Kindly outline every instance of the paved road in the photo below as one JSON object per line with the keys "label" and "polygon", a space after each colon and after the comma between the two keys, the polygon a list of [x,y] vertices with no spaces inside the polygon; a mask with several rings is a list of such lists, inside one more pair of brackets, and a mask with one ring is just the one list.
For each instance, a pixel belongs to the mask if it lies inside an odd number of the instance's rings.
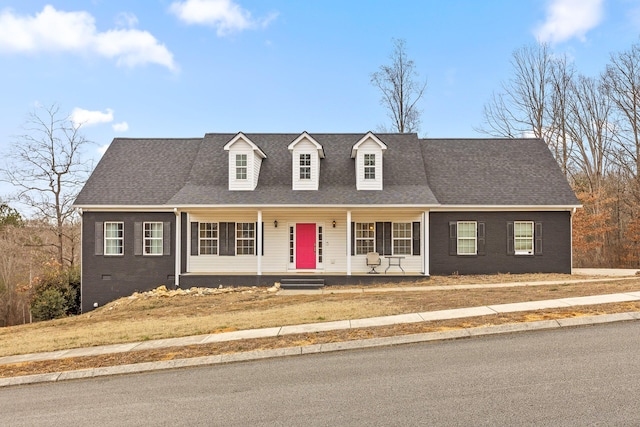
{"label": "paved road", "polygon": [[3,424],[12,426],[133,425],[325,426],[452,425],[640,425],[640,321],[580,328],[487,337],[446,342],[278,359],[208,367],[0,389],[0,412]]}

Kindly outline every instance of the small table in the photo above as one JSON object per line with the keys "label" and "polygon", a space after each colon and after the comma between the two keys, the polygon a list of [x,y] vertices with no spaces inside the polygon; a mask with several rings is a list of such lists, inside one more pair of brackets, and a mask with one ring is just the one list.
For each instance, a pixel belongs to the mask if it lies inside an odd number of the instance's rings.
{"label": "small table", "polygon": [[386,256],[384,257],[388,259],[388,265],[386,269],[385,268],[385,273],[386,275],[388,269],[393,266],[397,266],[398,267],[402,270],[403,274],[405,274],[405,272],[401,265],[401,260],[405,258],[404,256]]}

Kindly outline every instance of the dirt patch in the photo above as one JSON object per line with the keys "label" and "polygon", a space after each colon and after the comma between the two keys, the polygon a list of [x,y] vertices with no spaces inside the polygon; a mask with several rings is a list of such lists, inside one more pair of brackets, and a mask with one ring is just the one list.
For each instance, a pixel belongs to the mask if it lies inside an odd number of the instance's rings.
{"label": "dirt patch", "polygon": [[[572,284],[464,289],[428,290],[433,287],[463,284],[527,282],[555,280],[566,281],[582,278],[568,275],[505,275],[492,276],[459,276],[435,277],[421,284],[424,290],[415,291],[387,292],[386,286],[379,288],[381,292],[338,293],[318,295],[277,295],[263,288],[240,288],[213,295],[166,296],[123,298],[82,316],[0,329],[0,356],[194,335],[217,333],[238,330],[371,317],[518,302],[636,291],[640,291],[640,278]],[[115,354],[13,365],[0,365],[0,377],[58,371],[228,353],[265,348],[274,348],[375,337],[436,331],[446,329],[537,320],[548,318],[635,311],[640,308],[637,304],[610,304],[599,306],[549,310],[385,327],[295,335],[274,338]],[[416,286],[416,284],[400,285],[394,283],[387,286]]]}

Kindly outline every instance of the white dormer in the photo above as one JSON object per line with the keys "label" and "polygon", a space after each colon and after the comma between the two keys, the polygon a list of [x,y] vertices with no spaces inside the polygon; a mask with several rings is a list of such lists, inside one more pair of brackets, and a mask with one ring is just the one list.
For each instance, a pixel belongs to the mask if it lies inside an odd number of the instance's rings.
{"label": "white dormer", "polygon": [[369,132],[352,146],[351,158],[355,158],[356,178],[356,184],[357,190],[383,190],[383,155],[387,147],[384,143],[371,132]]}
{"label": "white dormer", "polygon": [[224,146],[224,150],[229,152],[229,178],[229,190],[250,191],[256,188],[262,161],[267,155],[241,131],[235,137]]}
{"label": "white dormer", "polygon": [[292,142],[288,147],[289,150],[292,154],[292,190],[318,190],[319,185],[320,167],[320,159],[325,158],[323,147],[312,137],[305,131]]}

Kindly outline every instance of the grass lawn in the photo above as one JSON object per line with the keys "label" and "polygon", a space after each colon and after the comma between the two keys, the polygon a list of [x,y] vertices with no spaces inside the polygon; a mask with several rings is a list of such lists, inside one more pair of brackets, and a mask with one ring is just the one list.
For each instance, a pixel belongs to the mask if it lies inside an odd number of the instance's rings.
{"label": "grass lawn", "polygon": [[[332,293],[329,287],[323,295],[283,295],[270,292],[263,288],[246,288],[228,289],[215,295],[155,296],[141,294],[134,298],[123,298],[80,316],[0,329],[0,356],[59,350],[64,349],[259,328],[381,316],[487,305],[635,291],[640,291],[640,277],[620,280],[534,286],[495,287],[477,289],[455,289],[455,285],[545,281],[570,281],[587,277],[554,274],[518,275],[503,274],[488,276],[458,276],[434,277],[418,284],[412,283],[404,286],[419,286],[421,290],[388,291],[389,287],[399,287],[394,283],[366,288],[368,292],[362,292],[362,287],[353,288],[335,287],[335,291],[349,289],[354,293]],[[640,303],[620,303],[595,306],[577,307],[442,321],[318,333],[173,348],[0,366],[0,377],[150,361],[199,356],[241,351],[404,334],[428,332],[447,329],[576,316],[640,310]],[[432,289],[442,286],[446,289]]]}

